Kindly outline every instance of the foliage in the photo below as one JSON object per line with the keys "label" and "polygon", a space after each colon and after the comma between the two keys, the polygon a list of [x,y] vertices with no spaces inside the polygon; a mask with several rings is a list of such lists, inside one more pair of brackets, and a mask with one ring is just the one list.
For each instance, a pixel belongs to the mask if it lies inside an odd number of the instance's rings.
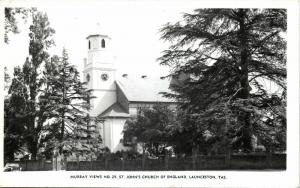
{"label": "foliage", "polygon": [[18,27],[18,16],[21,16],[21,19],[25,20],[25,22],[30,14],[34,14],[37,10],[34,8],[29,8],[31,9],[25,8],[15,8],[5,7],[5,34],[4,39],[5,43],[9,43],[9,36],[8,38],[9,33],[13,33],[15,34],[20,32],[19,28]]}
{"label": "foliage", "polygon": [[24,113],[24,109],[26,108],[25,103],[27,97],[26,92],[26,88],[22,87],[22,83],[21,85],[20,82],[16,82],[16,80],[22,79],[22,74],[21,76],[20,68],[15,68],[14,78],[15,78],[13,83],[16,91],[17,91],[15,95],[13,95],[10,97],[5,96],[7,97],[4,99],[4,160],[7,161],[12,161],[14,158],[14,153],[18,151],[21,148],[22,144],[23,139],[24,141],[23,134],[26,130],[24,126],[24,121],[25,119],[23,115]]}
{"label": "foliage", "polygon": [[[186,113],[186,118],[193,122],[186,127],[192,134],[195,130],[201,136],[205,131],[211,135],[209,140],[217,145],[226,145],[235,148],[242,148],[249,152],[252,148],[251,141],[254,133],[262,141],[269,137],[271,132],[277,135],[285,134],[285,121],[283,117],[277,114],[275,109],[281,109],[281,113],[285,115],[286,71],[286,43],[283,36],[286,31],[286,10],[282,9],[197,9],[191,14],[184,14],[183,20],[174,24],[168,23],[161,29],[162,39],[172,42],[169,49],[164,51],[163,55],[159,59],[162,65],[170,66],[171,70],[170,77],[177,79],[183,74],[188,75],[183,84],[178,84],[172,88],[178,92],[176,94],[164,93],[168,97],[176,98],[181,103],[181,107]],[[273,88],[268,88],[263,84],[265,81],[273,84]]]}
{"label": "foliage", "polygon": [[61,151],[65,147],[67,151],[83,153],[81,152],[85,151],[89,152],[98,147],[101,142],[101,138],[95,132],[95,123],[96,119],[91,118],[88,113],[90,106],[89,102],[92,97],[90,91],[85,86],[86,83],[80,81],[79,74],[75,66],[69,64],[67,51],[64,48],[61,58],[54,56],[51,60],[45,64],[42,81],[44,83],[44,87],[41,91],[39,98],[41,108],[44,113],[43,117],[47,118],[48,125],[44,127],[45,135],[42,140],[46,145],[49,144],[46,140],[53,139],[49,147],[51,148],[58,147]]}
{"label": "foliage", "polygon": [[143,143],[143,152],[147,151],[152,155],[156,156],[162,153],[168,145],[167,141],[169,136],[168,131],[169,133],[169,127],[172,127],[172,123],[174,123],[174,117],[175,119],[174,113],[167,105],[161,104],[156,104],[151,108],[147,109],[143,109],[140,114],[127,120],[124,129],[123,134],[124,132],[124,138],[125,142],[131,142],[135,139],[137,139],[133,142],[139,143]]}
{"label": "foliage", "polygon": [[111,153],[109,157],[111,158],[109,159],[116,160],[120,159],[123,160],[132,160],[141,159],[143,156],[139,153],[133,150],[125,151],[121,150],[123,151],[118,151],[115,153]]}
{"label": "foliage", "polygon": [[9,86],[11,79],[7,71],[8,70],[7,67],[4,67],[4,91],[7,91],[9,88]]}
{"label": "foliage", "polygon": [[[32,155],[32,160],[38,156],[41,157],[51,158],[53,154],[53,149],[59,149],[60,153],[63,151],[69,152],[86,153],[97,152],[101,139],[99,135],[95,133],[95,124],[100,120],[91,118],[88,114],[89,108],[89,100],[93,98],[90,94],[91,91],[86,89],[85,84],[80,81],[79,74],[75,66],[70,65],[68,61],[68,55],[65,49],[63,50],[62,57],[54,56],[50,58],[48,49],[55,44],[51,36],[56,32],[50,26],[47,15],[40,12],[32,11],[32,24],[30,25],[29,42],[29,56],[26,60],[22,68],[16,67],[14,71],[14,76],[11,83],[5,105],[5,150],[9,159],[13,159],[13,154],[22,147],[27,148]],[[10,21],[15,24],[13,16]],[[14,9],[12,11],[18,11]]]}
{"label": "foliage", "polygon": [[68,55],[65,49],[63,50],[62,57],[55,56],[51,57],[47,51],[54,43],[52,36],[55,32],[51,27],[46,14],[39,12],[32,13],[32,23],[30,26],[29,56],[26,60],[22,68],[16,67],[14,71],[14,76],[10,86],[5,108],[5,148],[8,153],[9,158],[13,158],[13,153],[22,147],[28,148],[34,160],[37,156],[41,157],[52,158],[54,148],[61,151],[84,153],[95,152],[101,143],[101,139],[99,135],[95,133],[95,124],[99,119],[93,119],[88,115],[89,107],[89,100],[94,97],[90,96],[91,91],[86,89],[85,84],[80,81],[79,74],[75,66],[70,65],[68,61]]}
{"label": "foliage", "polygon": [[[40,65],[48,61],[49,55],[47,51],[54,43],[53,39],[51,38],[55,31],[50,27],[47,15],[40,12],[38,12],[32,15],[32,23],[30,26],[29,56],[25,62],[22,69],[18,67],[14,69],[14,76],[9,91],[9,98],[10,113],[15,114],[16,117],[15,122],[20,122],[17,126],[22,126],[24,130],[22,134],[23,141],[32,155],[32,158],[35,159],[39,146],[39,140],[45,118],[44,118],[42,109],[39,106],[38,95],[42,85],[42,82],[39,77]],[[12,132],[7,132],[8,136]]]}

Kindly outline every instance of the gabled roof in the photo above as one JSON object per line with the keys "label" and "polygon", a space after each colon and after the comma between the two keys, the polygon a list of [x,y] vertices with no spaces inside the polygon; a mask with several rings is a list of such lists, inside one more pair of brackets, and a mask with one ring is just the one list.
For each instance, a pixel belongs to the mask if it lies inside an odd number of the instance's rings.
{"label": "gabled roof", "polygon": [[169,90],[170,80],[168,79],[162,79],[158,76],[137,75],[129,74],[127,75],[121,76],[116,82],[130,103],[131,102],[174,102],[174,101],[170,99],[163,96],[160,92],[171,92],[170,88]]}
{"label": "gabled roof", "polygon": [[131,116],[116,102],[107,109],[102,113],[98,116],[103,117],[123,117],[127,118]]}

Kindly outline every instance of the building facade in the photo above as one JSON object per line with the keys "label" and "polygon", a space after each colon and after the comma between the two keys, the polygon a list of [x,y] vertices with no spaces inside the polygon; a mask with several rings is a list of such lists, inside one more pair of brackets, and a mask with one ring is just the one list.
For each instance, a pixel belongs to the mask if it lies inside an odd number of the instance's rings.
{"label": "building facade", "polygon": [[176,104],[175,102],[162,96],[159,92],[170,92],[170,81],[150,74],[145,75],[121,73],[117,75],[117,70],[115,66],[111,45],[112,40],[108,35],[94,34],[87,37],[88,56],[84,63],[84,77],[88,88],[93,90],[93,96],[97,97],[91,100],[91,108],[90,115],[96,117],[100,117],[104,119],[104,122],[98,124],[97,127],[103,140],[103,145],[108,148],[113,152],[127,149],[121,141],[123,137],[122,133],[126,120],[130,117],[136,115],[144,108],[150,108],[157,103],[165,103],[175,108]]}

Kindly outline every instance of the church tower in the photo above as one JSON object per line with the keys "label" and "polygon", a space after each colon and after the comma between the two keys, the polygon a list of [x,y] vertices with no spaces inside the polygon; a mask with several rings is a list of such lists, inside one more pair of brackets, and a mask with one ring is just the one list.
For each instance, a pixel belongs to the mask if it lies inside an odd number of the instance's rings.
{"label": "church tower", "polygon": [[88,84],[87,85],[88,89],[93,89],[92,95],[96,97],[90,101],[91,103],[91,115],[94,116],[98,115],[116,102],[116,97],[115,74],[116,70],[114,66],[114,60],[112,52],[111,38],[107,35],[101,34],[94,34],[90,35],[86,38],[87,42],[88,57],[84,63],[84,72],[83,70],[85,80]]}

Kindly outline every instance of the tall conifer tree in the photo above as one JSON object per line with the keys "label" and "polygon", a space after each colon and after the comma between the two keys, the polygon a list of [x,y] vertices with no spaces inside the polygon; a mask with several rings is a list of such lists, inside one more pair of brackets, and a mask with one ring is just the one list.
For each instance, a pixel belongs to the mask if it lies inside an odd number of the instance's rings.
{"label": "tall conifer tree", "polygon": [[43,79],[45,86],[45,88],[40,96],[41,106],[44,110],[48,120],[49,133],[53,134],[55,140],[58,141],[55,147],[72,152],[83,152],[84,149],[87,153],[94,152],[91,150],[95,150],[100,147],[101,140],[96,132],[95,125],[96,119],[89,116],[89,112],[90,106],[89,102],[92,97],[91,94],[91,90],[86,89],[86,83],[80,81],[79,73],[74,65],[70,65],[67,51],[63,48],[62,57],[54,56],[51,61],[46,64]]}
{"label": "tall conifer tree", "polygon": [[[281,134],[285,134],[285,127],[286,69],[286,42],[283,36],[286,31],[286,10],[282,9],[197,9],[191,14],[184,14],[183,20],[174,24],[168,23],[161,29],[162,39],[172,42],[170,48],[164,52],[160,60],[162,65],[166,65],[172,67],[170,76],[177,78],[183,74],[189,75],[189,79],[185,79],[185,83],[176,87],[177,94],[166,94],[167,96],[177,98],[181,103],[188,117],[192,122],[184,128],[200,131],[195,133],[195,138],[208,129],[218,143],[230,138],[225,145],[230,145],[250,151],[253,147],[251,142],[253,135],[258,136],[260,141],[266,143],[276,143]],[[263,82],[272,83],[274,87],[270,90]]]}
{"label": "tall conifer tree", "polygon": [[[54,43],[52,36],[55,32],[50,26],[47,15],[41,12],[37,12],[32,15],[32,24],[30,25],[29,42],[29,56],[26,60],[24,64],[22,69],[18,68],[15,69],[14,77],[9,91],[9,95],[11,96],[10,103],[17,109],[22,106],[24,107],[17,112],[19,118],[23,118],[21,122],[25,130],[23,134],[24,140],[26,144],[28,149],[32,155],[32,159],[35,159],[38,151],[39,145],[39,140],[43,125],[45,119],[41,117],[43,113],[39,107],[38,95],[40,88],[41,90],[42,83],[40,79],[40,68],[41,64],[49,60],[49,55],[47,51]],[[22,101],[15,101],[16,97],[22,98]]]}

